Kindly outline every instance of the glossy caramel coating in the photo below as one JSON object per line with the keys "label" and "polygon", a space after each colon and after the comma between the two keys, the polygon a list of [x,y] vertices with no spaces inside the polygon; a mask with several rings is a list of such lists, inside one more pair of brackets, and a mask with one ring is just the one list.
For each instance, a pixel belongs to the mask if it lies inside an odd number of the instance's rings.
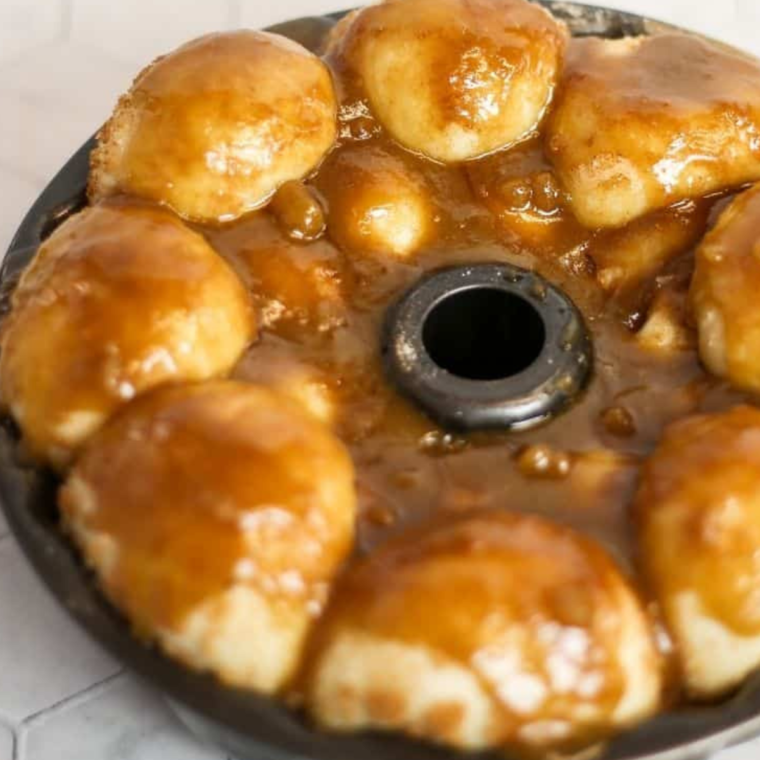
{"label": "glossy caramel coating", "polygon": [[232,243],[234,254],[229,258],[250,290],[257,307],[261,326],[282,337],[294,338],[305,333],[317,336],[330,332],[345,320],[346,256],[324,237],[309,243],[297,243],[287,236],[273,214],[265,213],[255,214],[238,227],[221,232],[214,242],[219,241],[225,249]]}
{"label": "glossy caramel coating", "polygon": [[522,244],[538,251],[541,256],[560,259],[576,250],[586,250],[595,235],[578,223],[569,207],[568,201],[552,167],[544,156],[542,140],[536,137],[510,149],[497,152],[478,160],[468,162],[465,167],[470,184],[476,196],[491,212],[504,232]]}
{"label": "glossy caramel coating", "polygon": [[333,574],[351,548],[354,528],[355,498],[351,460],[341,443],[324,427],[283,396],[262,387],[228,380],[160,389],[137,400],[101,430],[85,450],[59,494],[65,522],[111,601],[127,615],[138,633],[157,641],[165,651],[195,669],[211,671],[226,683],[265,692],[277,691],[290,678],[299,658],[305,635],[320,612]]}
{"label": "glossy caramel coating", "polygon": [[242,30],[205,36],[184,45],[145,68],[118,106],[98,137],[98,145],[92,154],[89,193],[91,200],[120,192],[142,197],[167,205],[186,219],[210,223],[230,221],[265,204],[278,187],[289,180],[299,180],[315,168],[332,145],[336,135],[336,102],[331,76],[325,65],[301,46],[285,38],[262,32]]}
{"label": "glossy caramel coating", "polygon": [[597,280],[604,290],[622,299],[629,299],[661,272],[665,266],[682,254],[691,250],[699,241],[707,228],[710,203],[703,201],[686,201],[677,205],[656,211],[644,217],[637,219],[620,229],[600,231],[590,246],[589,253],[595,263]]}
{"label": "glossy caramel coating", "polygon": [[312,190],[301,182],[291,181],[281,186],[271,199],[269,206],[269,211],[277,220],[283,232],[291,239],[301,242],[311,242],[321,237],[325,230],[326,225],[324,213],[321,203]]}
{"label": "glossy caramel coating", "polygon": [[690,417],[670,425],[643,470],[634,505],[640,540],[640,562],[677,645],[685,687],[692,697],[718,697],[737,685],[760,664],[760,608],[757,602],[760,574],[760,409],[739,405],[725,412]]}
{"label": "glossy caramel coating", "polygon": [[592,230],[585,228],[575,217],[567,194],[562,187],[553,168],[544,155],[542,141],[537,139],[467,164],[467,175],[474,192],[494,215],[501,229],[510,238],[535,251],[543,258],[555,260],[569,271],[594,273],[598,283],[606,292],[628,303],[670,261],[696,244],[706,229],[711,203],[705,200],[685,201],[635,220],[620,229]]}
{"label": "glossy caramel coating", "polygon": [[391,136],[407,148],[446,163],[467,160],[519,141],[537,129],[552,98],[567,38],[566,26],[541,8],[524,0],[390,0],[363,8],[333,36],[327,57],[339,68],[344,67],[357,78],[373,112]]}
{"label": "glossy caramel coating", "polygon": [[89,207],[66,222],[42,245],[14,294],[12,313],[3,326],[0,385],[3,400],[21,428],[26,443],[34,457],[63,468],[82,443],[120,406],[147,390],[161,384],[220,376],[230,371],[257,331],[251,299],[236,275],[199,234],[190,231],[173,214],[154,207],[120,204]]}
{"label": "glossy caramel coating", "polygon": [[575,39],[569,47],[565,72],[553,112],[546,127],[546,148],[580,222],[589,228],[619,227],[654,210],[687,198],[696,198],[760,178],[760,63],[722,46],[687,35],[667,34],[658,36],[610,40],[591,38]]}
{"label": "glossy caramel coating", "polygon": [[625,579],[601,548],[567,529],[537,517],[493,511],[398,537],[348,569],[339,582],[315,641],[308,678],[307,704],[322,727],[341,731],[363,728],[395,729],[464,749],[503,747],[526,750],[573,749],[645,718],[660,706],[660,665],[646,616]]}
{"label": "glossy caramel coating", "polygon": [[344,250],[353,254],[407,259],[434,239],[436,210],[426,180],[402,156],[373,145],[363,145],[339,150],[328,159],[316,179],[317,186],[326,200],[328,208],[328,231],[331,238]]}
{"label": "glossy caramel coating", "polygon": [[711,372],[727,379],[736,386],[757,392],[760,388],[760,242],[760,184],[738,196],[722,214],[716,226],[697,250],[695,268],[691,291],[691,302],[699,333],[700,357]]}

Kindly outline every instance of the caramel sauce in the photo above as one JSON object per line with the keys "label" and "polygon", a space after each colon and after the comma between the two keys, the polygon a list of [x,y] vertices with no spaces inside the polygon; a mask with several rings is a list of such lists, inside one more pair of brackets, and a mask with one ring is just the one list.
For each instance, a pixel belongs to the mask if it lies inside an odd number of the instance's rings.
{"label": "caramel sauce", "polygon": [[[667,268],[643,275],[631,295],[608,292],[598,281],[593,256],[613,259],[621,233],[599,235],[583,230],[565,211],[544,222],[547,229],[527,236],[521,219],[514,225],[491,212],[471,183],[479,164],[444,167],[406,153],[379,133],[356,146],[349,140],[337,148],[313,183],[325,194],[330,192],[329,163],[339,163],[344,152],[367,149],[362,167],[371,169],[373,151],[379,149],[412,165],[427,186],[436,209],[433,242],[409,260],[351,255],[325,238],[312,243],[293,243],[266,211],[226,228],[203,230],[211,242],[255,289],[266,314],[268,300],[278,301],[290,281],[294,307],[262,329],[259,342],[250,348],[237,367],[235,377],[261,381],[265,362],[279,361],[316,373],[335,401],[335,431],[348,444],[357,469],[360,510],[357,547],[362,553],[415,524],[484,507],[538,513],[576,527],[600,540],[629,569],[634,552],[627,511],[641,459],[653,449],[666,423],[696,411],[723,408],[745,397],[703,371],[694,347],[663,355],[641,347],[630,325],[646,314],[649,301],[663,287],[685,295],[689,280],[677,274],[679,269],[690,272],[692,235]],[[462,436],[442,430],[395,392],[383,374],[379,353],[380,331],[386,308],[425,272],[454,263],[504,261],[535,270],[565,290],[581,309],[594,339],[594,377],[584,397],[565,414],[539,429],[517,433]],[[520,465],[519,451],[534,444],[564,453],[574,463],[561,478],[547,478]],[[515,175],[532,174],[539,160],[533,147],[504,155]],[[330,297],[322,297],[318,283],[330,281]],[[320,270],[330,260],[330,278]],[[343,176],[336,172],[331,181],[340,185]],[[679,208],[660,215],[684,213]],[[366,517],[383,513],[383,520]]]}

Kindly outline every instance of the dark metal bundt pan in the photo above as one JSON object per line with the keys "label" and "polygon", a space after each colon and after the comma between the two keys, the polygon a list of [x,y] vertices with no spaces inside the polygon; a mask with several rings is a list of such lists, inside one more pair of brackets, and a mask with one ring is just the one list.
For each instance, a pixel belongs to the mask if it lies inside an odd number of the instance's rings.
{"label": "dark metal bundt pan", "polygon": [[[211,677],[195,673],[171,661],[132,636],[128,624],[102,598],[93,579],[59,529],[55,500],[56,480],[51,474],[19,462],[16,431],[10,420],[0,421],[0,497],[11,529],[44,582],[70,615],[115,657],[165,694],[183,720],[196,732],[241,758],[282,760],[460,760],[464,755],[394,736],[372,734],[337,736],[313,730],[305,720],[274,700],[222,686]],[[760,733],[760,676],[751,679],[734,698],[714,706],[687,709],[663,715],[613,741],[597,760],[703,760],[723,748]],[[83,206],[91,139],[69,160],[35,202],[16,233],[0,273],[0,292],[7,294],[41,240],[67,216]],[[667,25],[627,13],[555,0],[537,0],[569,24],[575,34],[617,37],[674,29]],[[301,19],[271,28],[312,48],[318,44],[324,33],[343,13],[326,17]],[[505,760],[502,752],[473,756],[478,760]]]}

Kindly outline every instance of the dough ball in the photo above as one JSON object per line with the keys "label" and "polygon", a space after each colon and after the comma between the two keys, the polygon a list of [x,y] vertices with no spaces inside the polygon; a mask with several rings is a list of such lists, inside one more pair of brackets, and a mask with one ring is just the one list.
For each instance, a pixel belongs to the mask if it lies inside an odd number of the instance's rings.
{"label": "dough ball", "polygon": [[345,149],[336,154],[326,163],[317,179],[317,183],[328,204],[328,232],[340,247],[349,253],[407,259],[431,241],[435,232],[435,209],[429,188],[424,178],[400,156],[375,146],[363,145],[359,147]]}
{"label": "dough ball", "polygon": [[315,643],[308,674],[307,705],[320,725],[330,730],[392,729],[466,750],[502,747],[524,751],[577,748],[646,718],[659,707],[661,680],[659,660],[647,618],[633,592],[604,550],[572,532],[535,516],[490,512],[391,540],[345,573],[334,594]]}
{"label": "dough ball", "polygon": [[640,561],[674,639],[687,691],[694,698],[716,698],[734,687],[760,665],[760,607],[757,603],[760,573],[760,409],[742,405],[725,412],[691,417],[672,424],[644,466],[634,508],[640,539]]}
{"label": "dough ball", "polygon": [[111,118],[100,133],[97,146],[92,155],[89,194],[92,200],[120,192],[147,198],[167,205],[186,219],[208,223],[229,221],[265,204],[282,183],[303,178],[318,165],[335,140],[337,105],[331,76],[326,66],[303,47],[279,35],[242,30],[204,36],[157,60],[139,75],[131,89],[119,102]]}
{"label": "dough ball", "polygon": [[697,198],[760,178],[760,147],[756,136],[760,126],[760,63],[717,44],[686,35],[668,34],[611,40],[590,37],[571,42],[563,80],[546,132],[547,151],[569,196],[575,216],[587,227],[620,227],[638,217],[686,198]]}
{"label": "dough ball", "polygon": [[165,652],[196,670],[210,671],[226,684],[266,693],[277,692],[295,672],[307,633],[320,613],[332,576],[351,548],[356,504],[352,463],[342,444],[326,428],[281,395],[261,387],[229,380],[160,389],[137,400],[103,429],[86,448],[61,491],[60,504],[66,524],[112,602],[125,613],[138,633],[157,642]]}
{"label": "dough ball", "polygon": [[629,299],[635,296],[662,271],[664,267],[696,245],[706,230],[710,203],[686,201],[678,205],[660,210],[634,221],[622,228],[602,231],[594,238],[589,251],[596,265],[596,278],[604,290],[616,296]]}
{"label": "dough ball", "polygon": [[407,148],[443,162],[455,162],[474,158],[521,140],[537,129],[552,99],[568,35],[565,26],[540,7],[524,0],[390,0],[366,7],[334,33],[329,50],[339,66],[352,71],[361,82],[371,109],[392,137]]}
{"label": "dough ball", "polygon": [[32,454],[59,467],[64,467],[81,444],[119,407],[146,390],[168,382],[203,379],[228,373],[257,332],[251,300],[236,275],[199,234],[192,232],[167,211],[142,206],[116,205],[89,207],[63,224],[41,247],[14,294],[11,313],[4,327],[0,363],[0,391]]}
{"label": "dough ball", "polygon": [[711,373],[727,379],[736,386],[753,391],[760,391],[760,302],[757,297],[760,290],[760,186],[756,186],[736,198],[720,217],[716,226],[705,239],[697,251],[695,269],[690,295],[692,307],[698,328],[700,357]]}

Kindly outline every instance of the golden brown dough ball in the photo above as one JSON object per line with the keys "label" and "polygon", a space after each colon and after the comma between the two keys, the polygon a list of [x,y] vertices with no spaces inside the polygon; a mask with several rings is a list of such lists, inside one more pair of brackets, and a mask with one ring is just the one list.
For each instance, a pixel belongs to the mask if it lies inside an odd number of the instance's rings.
{"label": "golden brown dough ball", "polygon": [[347,571],[336,588],[315,642],[307,675],[307,706],[320,725],[331,730],[393,729],[467,750],[501,746],[523,750],[573,749],[650,716],[659,706],[661,681],[659,659],[645,614],[630,587],[604,550],[573,532],[538,517],[491,512],[392,540]]}
{"label": "golden brown dough ball", "polygon": [[592,38],[574,40],[569,47],[565,73],[546,133],[548,152],[568,193],[577,218],[587,227],[619,227],[644,214],[686,198],[694,198],[760,178],[760,148],[756,142],[760,124],[760,63],[712,43],[688,35],[667,34],[654,36],[611,40]]}
{"label": "golden brown dough ball", "polygon": [[41,247],[14,295],[11,314],[4,328],[0,361],[0,390],[34,457],[64,467],[78,447],[119,407],[140,393],[163,383],[208,378],[228,372],[257,332],[251,300],[236,275],[204,240],[167,211],[142,206],[118,205],[89,207],[63,224]]}
{"label": "golden brown dough ball", "polygon": [[393,138],[409,149],[447,163],[474,158],[520,140],[535,130],[551,102],[567,38],[567,28],[544,10],[525,0],[390,0],[364,8],[334,35],[329,52],[339,65],[358,75],[372,110]]}
{"label": "golden brown dough ball", "polygon": [[725,378],[737,386],[755,391],[760,390],[760,251],[760,185],[737,197],[723,213],[713,231],[707,236],[697,252],[695,269],[691,290],[691,301],[698,328],[700,357],[711,373]]}
{"label": "golden brown dough ball", "polygon": [[89,193],[92,200],[120,192],[147,198],[167,205],[185,218],[202,222],[227,222],[263,205],[282,183],[301,178],[312,171],[331,147],[336,135],[336,100],[330,73],[319,59],[299,45],[279,35],[243,30],[204,36],[155,61],[141,73],[99,135],[98,145],[92,154]]}
{"label": "golden brown dough ball", "polygon": [[333,574],[351,548],[354,526],[355,500],[352,463],[344,447],[327,429],[279,394],[261,387],[228,380],[160,389],[137,400],[113,420],[88,445],[60,493],[60,503],[66,523],[111,601],[129,617],[138,632],[158,642],[165,652],[193,668],[214,673],[226,684],[268,693],[279,690],[297,667],[305,636],[321,610]]}
{"label": "golden brown dough ball", "polygon": [[696,416],[671,424],[654,453],[645,464],[634,506],[640,537],[640,561],[675,641],[686,687],[692,698],[719,696],[734,687],[760,665],[760,608],[757,603],[760,575],[760,409],[743,405],[722,413]]}
{"label": "golden brown dough ball", "polygon": [[342,150],[331,157],[322,168],[316,182],[328,205],[328,233],[343,250],[353,253],[408,259],[434,237],[436,212],[426,180],[401,157],[376,146],[363,145]]}
{"label": "golden brown dough ball", "polygon": [[599,283],[607,292],[620,296],[630,296],[636,294],[647,281],[651,281],[666,265],[680,255],[690,250],[700,239],[706,230],[710,204],[699,201],[687,201],[672,207],[662,209],[635,220],[622,228],[599,232],[588,250],[596,265],[596,276]]}

